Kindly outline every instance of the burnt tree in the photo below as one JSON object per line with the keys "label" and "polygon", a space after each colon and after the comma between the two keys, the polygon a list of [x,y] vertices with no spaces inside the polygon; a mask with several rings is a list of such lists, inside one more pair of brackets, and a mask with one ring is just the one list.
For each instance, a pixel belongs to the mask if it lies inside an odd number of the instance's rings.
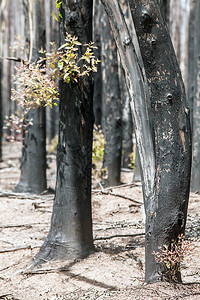
{"label": "burnt tree", "polygon": [[[92,104],[93,92],[92,76],[87,76],[76,83],[65,83],[61,81],[60,82],[59,140],[57,152],[57,174],[56,191],[51,222],[50,230],[46,239],[33,263],[35,265],[44,262],[44,260],[81,258],[86,256],[93,251],[92,223],[91,208],[91,180],[93,117],[93,108]],[[84,44],[90,42],[92,38],[92,0],[67,1],[63,0],[61,8],[62,19],[60,21],[60,43],[64,43],[67,32],[78,37],[79,41]]]}
{"label": "burnt tree", "polygon": [[110,186],[114,186],[120,184],[121,158],[122,134],[122,109],[120,93],[120,88],[118,70],[118,66],[117,49],[111,30],[106,13],[104,12],[102,20],[102,80],[103,78],[102,87],[102,126],[106,142],[105,146],[104,155],[104,167],[106,167],[108,172],[107,185]]}
{"label": "burnt tree", "polygon": [[[156,263],[153,251],[158,251],[158,247],[165,245],[170,245],[172,239],[176,239],[180,233],[184,233],[186,221],[189,195],[191,162],[191,137],[189,113],[184,86],[174,51],[162,13],[160,3],[156,0],[141,0],[129,1],[145,69],[150,92],[150,99],[146,99],[144,89],[144,83],[131,38],[127,29],[123,14],[120,8],[119,1],[115,0],[102,0],[106,8],[122,61],[130,94],[131,104],[136,132],[137,144],[140,160],[141,172],[146,220],[146,232],[145,237],[146,241],[145,254],[145,282],[152,283],[159,280],[169,279],[167,273],[161,264]],[[146,111],[145,101],[150,102],[151,106],[150,112]],[[180,271],[176,275],[176,281],[181,281]],[[153,134],[150,126],[149,116],[152,120]]]}
{"label": "burnt tree", "polygon": [[2,138],[3,132],[2,128],[3,118],[3,114],[2,99],[2,92],[1,83],[1,79],[2,67],[1,58],[0,60],[0,161],[2,161]]}
{"label": "burnt tree", "polygon": [[[25,137],[23,142],[21,164],[21,173],[20,180],[18,184],[15,189],[18,192],[24,192],[39,193],[43,192],[46,188],[46,139],[45,116],[45,109],[42,107],[30,110],[25,117],[25,121],[31,119],[33,120],[33,125],[28,128],[27,132],[25,132]],[[26,33],[30,33],[27,36],[27,44],[29,51],[29,62],[33,62],[38,60],[40,56],[39,50],[45,45],[45,35],[44,12],[44,0],[33,0],[32,2],[23,0],[25,15],[27,16],[26,23]]]}
{"label": "burnt tree", "polygon": [[197,0],[191,2],[191,13],[190,17],[191,31],[190,30],[191,36],[189,36],[190,41],[189,46],[189,74],[188,95],[192,109],[193,114],[192,117],[193,123],[192,121],[193,127],[193,150],[192,165],[191,188],[192,192],[200,191],[200,35],[199,31],[200,17],[200,2]]}

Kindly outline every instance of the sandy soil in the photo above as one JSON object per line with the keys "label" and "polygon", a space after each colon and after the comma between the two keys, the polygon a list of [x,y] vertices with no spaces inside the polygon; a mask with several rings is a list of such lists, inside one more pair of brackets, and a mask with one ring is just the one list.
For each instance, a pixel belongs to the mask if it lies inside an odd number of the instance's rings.
{"label": "sandy soil", "polygon": [[[50,223],[53,198],[53,193],[47,193],[42,195],[14,194],[13,190],[19,179],[19,158],[21,154],[19,145],[6,143],[3,149],[3,154],[4,161],[0,163],[0,210],[1,214],[0,221],[0,299],[36,300],[43,299],[144,299],[200,299],[200,258],[199,254],[200,242],[200,195],[191,193],[189,208],[186,237],[191,240],[194,247],[193,254],[184,261],[188,268],[182,270],[183,284],[158,283],[151,285],[144,284],[144,227],[141,209],[141,205],[132,200],[142,201],[141,183],[131,184],[112,189],[106,194],[99,192],[94,192],[92,201],[93,209],[93,218],[94,240],[96,251],[84,260],[78,260],[53,262],[45,264],[33,270],[28,270],[27,268],[39,249],[48,232]],[[54,189],[55,183],[55,155],[49,155],[48,186]],[[123,183],[131,183],[132,173],[122,172],[122,179]]]}

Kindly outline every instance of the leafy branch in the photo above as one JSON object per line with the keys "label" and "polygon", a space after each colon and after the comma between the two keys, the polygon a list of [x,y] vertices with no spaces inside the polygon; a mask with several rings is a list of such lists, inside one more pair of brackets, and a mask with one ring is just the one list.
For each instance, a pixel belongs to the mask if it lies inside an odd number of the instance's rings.
{"label": "leafy branch", "polygon": [[[78,83],[79,79],[83,78],[85,75],[89,76],[91,72],[96,72],[99,60],[95,58],[93,50],[95,48],[94,43],[82,44],[78,41],[78,38],[69,34],[66,34],[65,43],[56,49],[55,43],[51,43],[52,50],[49,54],[44,50],[39,51],[42,56],[38,61],[31,63],[21,61],[20,65],[15,67],[14,83],[15,87],[12,91],[12,95],[11,99],[17,103],[22,108],[23,112],[22,116],[19,116],[19,123],[24,122],[23,121],[25,114],[31,109],[35,109],[41,106],[45,107],[48,106],[51,108],[56,105],[59,100],[58,84],[58,80],[61,80],[67,83]],[[86,48],[84,54],[80,56],[80,47]],[[5,123],[5,129],[9,128],[8,117]],[[17,121],[17,114],[15,117],[15,125]],[[18,127],[22,127],[20,123]],[[9,123],[13,125],[13,122]]]}

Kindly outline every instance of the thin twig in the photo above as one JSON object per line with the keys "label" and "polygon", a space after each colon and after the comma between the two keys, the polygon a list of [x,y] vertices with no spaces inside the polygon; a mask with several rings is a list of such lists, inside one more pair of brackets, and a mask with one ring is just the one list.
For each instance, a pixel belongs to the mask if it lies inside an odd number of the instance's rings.
{"label": "thin twig", "polygon": [[18,62],[23,62],[25,65],[25,61],[21,58],[17,57],[19,58],[15,57],[0,57],[0,59],[4,59]]}
{"label": "thin twig", "polygon": [[32,249],[31,250],[35,248],[40,248],[41,246],[42,245],[30,246],[32,245],[28,245],[26,246],[22,246],[14,248],[0,250],[0,253],[12,252],[20,250]]}
{"label": "thin twig", "polygon": [[123,198],[131,201],[135,203],[134,205],[136,206],[140,206],[143,205],[143,202],[135,199],[129,196],[128,196],[114,192],[110,191],[107,191],[103,190],[105,191],[100,191],[97,193],[107,194],[105,195],[110,195]]}
{"label": "thin twig", "polygon": [[25,227],[30,227],[35,225],[39,225],[42,224],[41,225],[45,224],[49,224],[49,222],[45,222],[41,223],[41,222],[37,222],[37,223],[21,224],[19,224],[13,225],[15,224],[11,225],[13,224],[9,225],[1,225],[0,228],[4,228],[2,229],[6,228],[10,228]]}
{"label": "thin twig", "polygon": [[123,237],[131,237],[142,236],[146,234],[144,233],[140,233],[136,234],[123,234],[119,235],[121,234],[109,236],[108,237],[104,237],[94,238],[94,240],[105,240],[114,238]]}
{"label": "thin twig", "polygon": [[28,193],[18,193],[14,192],[6,191],[1,190],[0,193],[0,197],[12,197],[22,199],[31,199],[29,200],[38,199],[42,199],[42,201],[47,201],[52,200],[54,199],[54,195],[50,197],[46,198],[46,195],[40,195]]}
{"label": "thin twig", "polygon": [[26,271],[22,271],[22,274],[31,275],[37,274],[41,274],[52,273],[59,272],[59,270],[57,269],[37,269],[39,270],[34,270],[30,271],[32,270]]}
{"label": "thin twig", "polygon": [[[120,184],[122,185],[108,187],[103,189],[105,191],[109,191],[110,190],[122,188],[132,186],[136,186],[136,184],[134,183],[128,183],[126,184]],[[98,193],[102,191],[103,190],[98,190],[100,189],[96,190],[92,190],[92,193]]]}

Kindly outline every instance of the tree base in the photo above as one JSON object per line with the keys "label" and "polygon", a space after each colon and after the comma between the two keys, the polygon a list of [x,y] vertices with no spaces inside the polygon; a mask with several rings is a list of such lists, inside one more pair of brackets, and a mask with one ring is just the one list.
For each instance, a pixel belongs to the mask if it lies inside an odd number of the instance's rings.
{"label": "tree base", "polygon": [[44,242],[44,243],[41,247],[39,252],[32,262],[29,268],[33,268],[40,265],[51,261],[60,260],[85,259],[83,258],[85,258],[94,252],[94,247],[83,246],[75,243],[70,242],[68,243],[61,243],[57,241],[52,241],[48,240]]}

